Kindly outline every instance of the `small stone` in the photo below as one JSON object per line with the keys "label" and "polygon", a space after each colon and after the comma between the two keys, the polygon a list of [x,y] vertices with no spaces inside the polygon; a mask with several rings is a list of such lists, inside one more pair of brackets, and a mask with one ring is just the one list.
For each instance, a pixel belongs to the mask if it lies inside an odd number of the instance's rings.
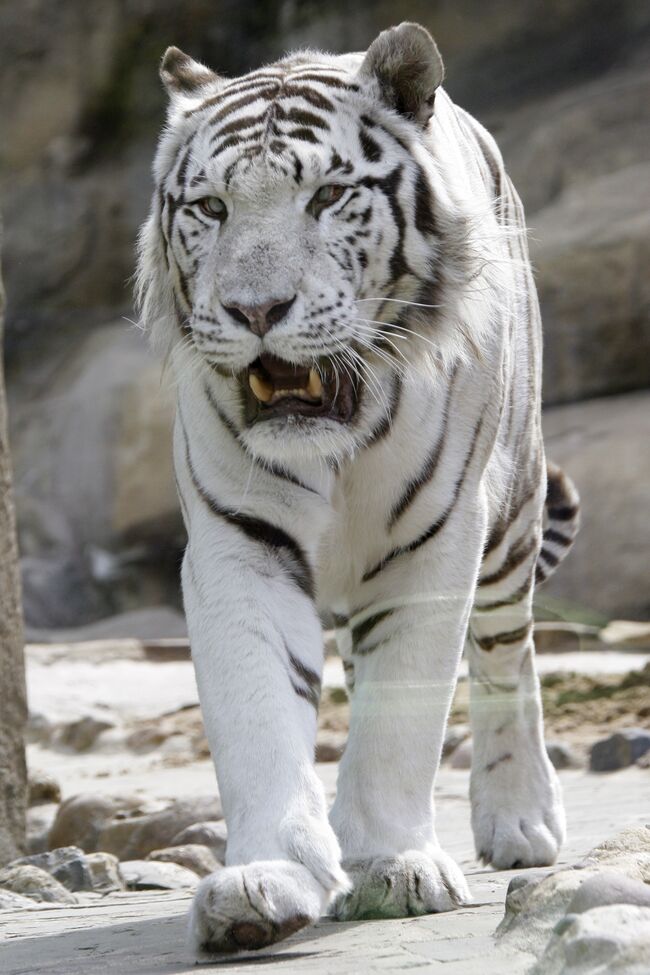
{"label": "small stone", "polygon": [[560,770],[572,768],[580,768],[582,764],[577,754],[568,746],[562,742],[548,741],[546,744],[546,750],[549,759],[556,770]]}
{"label": "small stone", "polygon": [[611,870],[601,870],[596,876],[588,877],[574,895],[567,910],[571,914],[579,914],[594,908],[614,904],[628,904],[646,907],[650,908],[650,886],[642,882],[628,878],[622,873]]}
{"label": "small stone", "polygon": [[90,750],[102,732],[114,727],[114,722],[96,718],[92,716],[86,716],[62,726],[59,731],[56,740],[57,746],[76,752],[84,752]]}
{"label": "small stone", "polygon": [[103,852],[97,852],[86,855],[85,860],[92,878],[92,890],[103,893],[111,891],[126,889],[126,882],[122,873],[119,862],[116,857],[111,854]]}
{"label": "small stone", "polygon": [[315,762],[334,762],[339,761],[344,751],[347,739],[347,732],[327,731],[319,732],[317,740],[315,752]]}
{"label": "small stone", "polygon": [[59,803],[61,800],[61,790],[59,784],[55,778],[45,771],[34,769],[29,772],[28,781],[28,786],[29,790],[28,799],[29,806],[34,806],[49,803]]}
{"label": "small stone", "polygon": [[459,744],[450,755],[450,764],[453,769],[470,769],[472,761],[472,740],[469,738]]}
{"label": "small stone", "polygon": [[46,871],[30,864],[19,864],[9,866],[0,872],[0,886],[35,901],[40,901],[63,904],[77,904],[77,897]]}
{"label": "small stone", "polygon": [[650,732],[639,729],[624,729],[594,744],[591,749],[590,756],[590,770],[594,772],[606,772],[621,769],[633,764],[641,757],[650,750]]}
{"label": "small stone", "polygon": [[198,878],[195,873],[173,862],[164,862],[144,860],[131,860],[120,864],[121,871],[128,887],[134,890],[160,889],[169,890],[194,889],[198,882]]}
{"label": "small stone", "polygon": [[470,732],[469,726],[465,724],[458,724],[447,727],[442,750],[442,760],[444,761],[450,757],[453,753],[463,742],[469,738]]}
{"label": "small stone", "polygon": [[209,848],[220,863],[225,863],[227,838],[226,823],[222,820],[217,821],[205,821],[196,823],[180,831],[177,835],[173,837],[170,846],[175,847],[187,845],[203,845]]}
{"label": "small stone", "polygon": [[200,844],[186,844],[153,851],[144,858],[148,861],[172,862],[192,871],[200,877],[206,876],[221,868],[222,864],[216,859],[213,852],[208,846]]}
{"label": "small stone", "polygon": [[88,867],[83,851],[77,847],[71,846],[16,859],[8,866],[30,865],[45,871],[70,891],[88,891],[93,889],[92,876]]}

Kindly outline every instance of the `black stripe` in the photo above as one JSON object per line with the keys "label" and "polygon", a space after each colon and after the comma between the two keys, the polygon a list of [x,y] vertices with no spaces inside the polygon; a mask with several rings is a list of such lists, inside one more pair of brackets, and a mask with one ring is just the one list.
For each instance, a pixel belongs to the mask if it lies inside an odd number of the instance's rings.
{"label": "black stripe", "polygon": [[547,528],[543,534],[543,542],[550,542],[568,547],[573,543],[573,539],[552,528]]}
{"label": "black stripe", "polygon": [[186,459],[189,474],[198,495],[210,511],[241,531],[245,536],[272,551],[279,559],[282,565],[297,586],[313,600],[314,594],[314,584],[311,570],[303,549],[295,539],[278,527],[262,519],[223,507],[203,486],[199,481],[191,459],[188,437],[179,411],[179,419],[185,443]]}
{"label": "black stripe", "polygon": [[531,570],[517,590],[506,597],[492,602],[474,606],[477,612],[490,612],[505,607],[514,605],[519,602],[529,593],[533,579],[533,568]]}
{"label": "black stripe", "polygon": [[415,185],[415,225],[417,230],[424,235],[432,235],[436,233],[437,229],[434,213],[432,193],[426,176],[422,168],[418,167],[417,175]]}
{"label": "black stripe", "polygon": [[382,156],[382,151],[379,145],[363,127],[359,131],[359,140],[363,154],[366,160],[373,163],[381,160]]}
{"label": "black stripe", "polygon": [[395,419],[399,406],[402,388],[402,383],[400,374],[396,373],[393,378],[389,403],[387,408],[380,421],[372,431],[368,439],[363,446],[367,447],[373,445],[384,438],[388,434]]}
{"label": "black stripe", "polygon": [[546,549],[542,548],[539,554],[539,558],[542,558],[549,566],[556,567],[559,563],[561,561],[561,557],[553,553]]}
{"label": "black stripe", "polygon": [[287,653],[290,664],[297,676],[301,678],[306,685],[306,689],[301,687],[291,680],[292,685],[297,694],[303,697],[317,709],[320,701],[321,683],[319,675],[314,671],[302,663],[287,647]]}
{"label": "black stripe", "polygon": [[352,627],[352,639],[353,645],[352,652],[358,654],[365,654],[370,652],[376,647],[372,647],[361,650],[359,645],[372,631],[377,626],[384,620],[391,616],[393,612],[392,608],[377,613],[368,617],[362,622]]}
{"label": "black stripe", "polygon": [[267,111],[255,116],[242,116],[235,120],[225,125],[212,135],[210,142],[212,144],[216,143],[220,139],[231,134],[248,128],[252,128],[265,122],[267,117]]}
{"label": "black stripe", "polygon": [[579,510],[579,505],[565,505],[563,506],[547,508],[547,513],[550,520],[557,521],[569,521],[575,519]]}
{"label": "black stripe", "polygon": [[313,90],[307,87],[299,87],[293,82],[287,84],[284,89],[285,96],[290,97],[299,97],[303,99],[314,107],[324,111],[335,112],[336,110],[335,105],[321,93]]}
{"label": "black stripe", "polygon": [[387,526],[390,530],[413,502],[419,492],[434,476],[445,443],[448,428],[450,403],[457,372],[456,366],[450,379],[443,409],[443,423],[440,433],[434,446],[425,461],[417,476],[409,482],[401,497],[391,511]]}
{"label": "black stripe", "polygon": [[484,577],[479,578],[478,585],[483,586],[491,585],[504,579],[525,562],[528,557],[534,552],[539,543],[537,536],[526,534],[514,542],[509,549],[503,562],[499,568],[492,573]]}
{"label": "black stripe", "polygon": [[375,577],[386,565],[396,558],[404,554],[412,552],[435,536],[444,527],[458,500],[466,474],[474,454],[483,422],[483,412],[477,423],[473,434],[472,441],[461,472],[455,485],[451,500],[447,507],[436,521],[424,532],[408,545],[398,547],[392,550],[376,565],[362,576],[362,581],[368,581]]}
{"label": "black stripe", "polygon": [[529,636],[532,626],[532,621],[529,621],[521,627],[515,630],[500,633],[493,636],[488,636],[476,638],[478,646],[485,651],[490,651],[500,644],[505,646],[525,640]]}
{"label": "black stripe", "polygon": [[359,85],[352,83],[348,83],[337,77],[329,75],[312,72],[303,74],[295,75],[292,80],[297,83],[301,83],[305,81],[314,81],[336,89],[351,91],[359,91]]}
{"label": "black stripe", "polygon": [[296,139],[300,141],[304,141],[312,144],[321,145],[320,141],[310,129],[303,126],[295,128],[283,134],[288,138]]}

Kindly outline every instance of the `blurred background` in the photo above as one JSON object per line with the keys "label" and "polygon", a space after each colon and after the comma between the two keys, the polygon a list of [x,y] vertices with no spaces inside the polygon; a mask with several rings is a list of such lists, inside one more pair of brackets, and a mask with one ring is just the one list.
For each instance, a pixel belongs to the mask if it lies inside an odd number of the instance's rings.
{"label": "blurred background", "polygon": [[[202,722],[180,600],[178,573],[185,539],[170,466],[173,393],[134,322],[131,282],[136,234],[150,204],[152,156],[166,109],[157,66],[165,48],[172,43],[232,77],[303,45],[338,51],[365,49],[380,30],[407,18],[427,25],[445,57],[449,94],[493,131],[526,207],[545,327],[544,423],[548,455],[571,474],[583,498],[583,527],[568,559],[538,597],[536,634],[548,756],[563,777],[574,847],[582,855],[611,826],[647,812],[650,759],[650,241],[650,4],[634,0],[439,0],[392,2],[289,0],[0,0],[0,209],[4,222],[2,268],[7,296],[5,352],[26,626],[28,800],[26,850],[49,872],[72,851],[86,887],[69,875],[58,901],[83,905],[100,890],[102,925],[108,909],[123,924],[126,889],[188,890],[224,856],[226,831]],[[464,867],[473,865],[466,783],[472,753],[467,668],[463,661],[443,750],[441,820]],[[328,632],[316,747],[317,766],[330,800],[350,721],[342,669]],[[0,754],[7,739],[22,756],[21,680],[0,679]],[[53,900],[52,891],[0,874],[0,900],[25,891],[35,900]],[[2,793],[10,812],[27,777],[21,762]],[[91,852],[107,875],[87,882]],[[10,662],[5,639],[0,658],[6,676]],[[114,909],[105,899],[106,891],[118,891]]]}
{"label": "blurred background", "polygon": [[573,476],[583,498],[584,526],[572,554],[540,598],[540,614],[599,625],[614,617],[646,619],[650,616],[650,391],[650,5],[633,0],[437,0],[402,2],[276,0],[6,0],[0,3],[0,205],[4,220],[3,271],[7,295],[6,366],[28,639],[50,639],[74,636],[178,636],[183,633],[178,580],[183,531],[171,473],[170,430],[173,398],[132,319],[134,239],[149,205],[151,160],[166,106],[157,73],[159,56],[172,43],[225,74],[237,75],[301,45],[339,51],[364,49],[379,31],[406,18],[424,23],[435,36],[447,65],[447,91],[493,131],[526,206],[545,326],[545,422],[548,454]]}

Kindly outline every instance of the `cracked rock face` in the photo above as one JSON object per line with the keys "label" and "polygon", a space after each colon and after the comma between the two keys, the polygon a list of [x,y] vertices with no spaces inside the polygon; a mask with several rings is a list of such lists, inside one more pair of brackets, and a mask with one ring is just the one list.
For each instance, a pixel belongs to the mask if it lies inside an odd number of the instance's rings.
{"label": "cracked rock face", "polygon": [[650,970],[650,826],[636,826],[625,830],[591,850],[583,860],[570,868],[543,875],[534,873],[513,877],[508,890],[505,915],[495,935],[510,947],[535,954],[539,959],[529,975],[607,975],[620,972],[626,975],[646,975]]}
{"label": "cracked rock face", "polygon": [[539,962],[532,969],[529,975],[620,975],[646,975],[650,970],[650,907],[640,907],[627,904],[617,904],[593,908],[582,914],[568,914],[557,926]]}

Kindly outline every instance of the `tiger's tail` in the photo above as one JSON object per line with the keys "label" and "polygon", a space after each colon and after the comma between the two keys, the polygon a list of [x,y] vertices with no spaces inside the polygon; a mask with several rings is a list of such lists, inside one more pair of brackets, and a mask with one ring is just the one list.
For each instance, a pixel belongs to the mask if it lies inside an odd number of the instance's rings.
{"label": "tiger's tail", "polygon": [[575,486],[569,477],[555,464],[547,461],[546,526],[543,532],[542,545],[539,553],[535,571],[535,581],[538,586],[545,582],[564,558],[572,545],[578,532],[580,520],[580,505],[579,496]]}

